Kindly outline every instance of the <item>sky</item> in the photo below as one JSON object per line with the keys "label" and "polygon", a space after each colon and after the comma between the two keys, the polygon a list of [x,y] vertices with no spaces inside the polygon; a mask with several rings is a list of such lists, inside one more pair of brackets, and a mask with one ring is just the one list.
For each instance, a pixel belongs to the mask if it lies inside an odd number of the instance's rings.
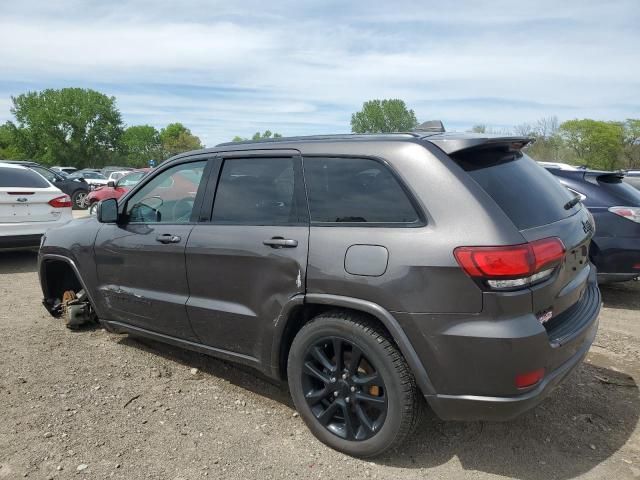
{"label": "sky", "polygon": [[0,123],[11,119],[11,95],[47,88],[78,87],[91,88],[115,97],[126,125],[149,124],[158,128],[180,120],[209,146],[267,129],[286,135],[299,135],[350,132],[350,117],[367,100],[377,98],[402,98],[421,121],[441,119],[448,130],[465,130],[478,123],[500,130],[555,114],[560,121],[575,118],[617,120],[640,118],[640,0],[438,1],[325,1],[111,0],[1,0],[0,5]]}

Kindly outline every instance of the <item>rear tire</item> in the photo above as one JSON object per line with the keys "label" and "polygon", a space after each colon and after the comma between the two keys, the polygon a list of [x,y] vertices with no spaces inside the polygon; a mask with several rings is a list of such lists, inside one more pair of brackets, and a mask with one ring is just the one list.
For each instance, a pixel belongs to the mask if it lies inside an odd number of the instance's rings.
{"label": "rear tire", "polygon": [[90,216],[95,216],[97,212],[97,207],[98,203],[99,202],[95,201],[91,203],[88,208],[88,212]]}
{"label": "rear tire", "polygon": [[332,448],[356,457],[372,457],[399,446],[413,431],[420,417],[422,402],[413,376],[403,356],[384,330],[364,316],[338,311],[322,314],[304,326],[293,340],[288,359],[288,380],[291,393],[296,408],[312,433],[321,441]]}
{"label": "rear tire", "polygon": [[74,210],[81,209],[86,209],[87,205],[85,204],[88,193],[82,190],[78,190],[73,193],[71,197],[72,203],[72,207]]}

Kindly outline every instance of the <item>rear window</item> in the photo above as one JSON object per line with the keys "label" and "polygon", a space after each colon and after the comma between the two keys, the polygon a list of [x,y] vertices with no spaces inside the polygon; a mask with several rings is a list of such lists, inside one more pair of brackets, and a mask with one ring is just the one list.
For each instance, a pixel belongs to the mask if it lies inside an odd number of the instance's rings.
{"label": "rear window", "polygon": [[581,207],[580,203],[567,210],[563,207],[574,197],[553,176],[529,157],[519,152],[510,152],[492,149],[494,150],[472,150],[455,155],[454,159],[492,198],[517,227],[522,230],[559,221],[572,215]]}
{"label": "rear window", "polygon": [[15,187],[28,188],[47,188],[51,185],[41,176],[31,170],[14,168],[0,167],[0,187],[9,188]]}
{"label": "rear window", "polygon": [[640,178],[636,177],[631,177],[627,178],[623,181],[617,177],[604,176],[598,178],[598,182],[601,187],[614,195],[620,202],[620,206],[640,206],[640,192],[634,186],[633,180],[636,180],[635,186],[640,189]]}

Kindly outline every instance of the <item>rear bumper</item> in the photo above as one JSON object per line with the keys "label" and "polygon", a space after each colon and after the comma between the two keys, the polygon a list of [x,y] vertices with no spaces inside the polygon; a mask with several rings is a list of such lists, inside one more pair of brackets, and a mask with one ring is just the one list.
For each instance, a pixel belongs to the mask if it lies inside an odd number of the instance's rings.
{"label": "rear bumper", "polygon": [[0,236],[0,249],[8,249],[31,248],[39,247],[42,234],[32,234],[30,235],[20,235],[4,236]]}
{"label": "rear bumper", "polygon": [[478,420],[503,421],[512,419],[533,408],[543,401],[582,361],[586,355],[597,333],[598,322],[596,318],[591,324],[588,335],[581,347],[572,357],[559,367],[547,375],[536,388],[523,394],[515,396],[502,397],[464,395],[435,395],[426,397],[431,407],[440,418],[446,420]]}
{"label": "rear bumper", "polygon": [[[548,322],[547,330],[533,314],[510,316],[506,313],[480,314],[474,317],[453,315],[395,314],[409,336],[434,388],[434,392],[425,392],[425,397],[436,414],[445,420],[508,420],[537,405],[579,364],[589,350],[597,332],[601,298],[597,285],[595,269],[591,269],[578,301]],[[545,374],[540,383],[525,389],[515,388],[516,375],[534,371],[544,367]],[[523,300],[508,295],[502,298],[502,305]],[[494,307],[487,311],[498,312]]]}

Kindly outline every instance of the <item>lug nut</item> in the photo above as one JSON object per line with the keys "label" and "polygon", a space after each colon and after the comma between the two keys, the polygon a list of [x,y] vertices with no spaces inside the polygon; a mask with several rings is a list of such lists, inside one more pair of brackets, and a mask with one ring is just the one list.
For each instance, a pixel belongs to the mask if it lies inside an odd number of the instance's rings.
{"label": "lug nut", "polygon": [[340,394],[339,393],[338,391],[334,391],[333,395],[336,397]]}
{"label": "lug nut", "polygon": [[346,397],[345,400],[346,403],[349,403],[350,402],[350,398],[348,397]]}
{"label": "lug nut", "polygon": [[350,392],[355,392],[356,390],[355,386],[351,386],[350,390],[352,391]]}
{"label": "lug nut", "polygon": [[342,378],[344,380],[346,380],[348,377],[347,373],[343,373]]}
{"label": "lug nut", "polygon": [[331,383],[335,383],[336,382],[336,378],[335,377],[331,377],[330,380]]}

